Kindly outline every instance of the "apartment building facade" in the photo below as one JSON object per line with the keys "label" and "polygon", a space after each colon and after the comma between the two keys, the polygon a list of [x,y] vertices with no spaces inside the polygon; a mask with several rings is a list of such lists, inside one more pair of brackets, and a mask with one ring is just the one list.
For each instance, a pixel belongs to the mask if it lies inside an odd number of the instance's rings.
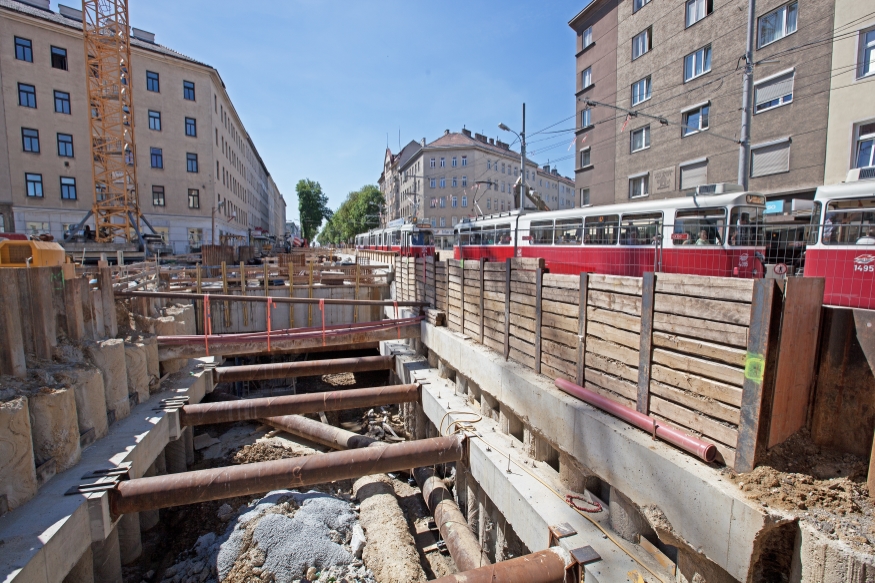
{"label": "apartment building facade", "polygon": [[[578,33],[577,60],[578,153],[576,183],[579,198],[588,196],[593,204],[683,196],[697,185],[720,182],[737,183],[742,99],[742,71],[747,29],[747,2],[736,0],[690,0],[680,3],[663,0],[594,0],[568,23]],[[831,43],[823,43],[833,32],[833,3],[805,0],[760,0],[756,5],[753,112],[749,188],[775,198],[811,198],[823,179],[832,53]]]}
{"label": "apartment building facade", "polygon": [[[461,218],[509,211],[516,208],[513,191],[514,185],[520,177],[521,156],[502,141],[464,129],[460,132],[445,131],[444,135],[429,143],[424,140],[397,166],[399,193],[399,202],[396,213],[388,219],[416,217],[417,221],[430,224],[437,229],[451,229]],[[573,181],[547,166],[540,168],[534,161],[526,160],[526,184],[534,190],[551,209],[573,208],[575,199]]]}
{"label": "apartment building facade", "polygon": [[849,171],[868,169],[862,172],[861,178],[875,178],[875,91],[875,17],[871,5],[853,0],[836,0],[833,36],[832,73],[830,90],[829,119],[826,152],[825,184],[836,184],[848,179]]}
{"label": "apartment building facade", "polygon": [[[212,225],[215,208],[216,239],[225,234],[244,240],[254,231],[282,233],[286,205],[244,127],[216,69],[156,43],[153,34],[133,28],[131,68],[131,85],[133,90],[138,194],[141,213],[179,254],[213,241]],[[50,11],[48,0],[0,0],[0,74],[3,96],[0,102],[0,208],[3,230],[33,234],[48,233],[60,240],[67,228],[78,223],[93,206],[94,190],[90,157],[90,132],[81,11],[61,5],[58,12]]]}

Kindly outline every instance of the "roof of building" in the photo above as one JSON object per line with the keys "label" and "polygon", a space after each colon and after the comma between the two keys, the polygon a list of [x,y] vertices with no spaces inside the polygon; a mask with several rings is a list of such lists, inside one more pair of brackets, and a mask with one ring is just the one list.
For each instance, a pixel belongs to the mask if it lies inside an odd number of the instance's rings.
{"label": "roof of building", "polygon": [[[77,30],[82,32],[82,25],[81,21],[52,11],[43,9],[17,0],[0,0],[0,9],[6,9]],[[131,45],[135,47],[169,56],[214,69],[209,65],[162,45],[145,41],[131,36]]]}
{"label": "roof of building", "polygon": [[570,27],[575,28],[578,23],[580,19],[585,17],[592,13],[595,5],[602,3],[602,0],[591,0],[588,4],[575,15],[568,23]]}
{"label": "roof of building", "polygon": [[422,148],[421,144],[417,141],[411,140],[399,153],[397,157],[399,168],[402,167],[419,152]]}

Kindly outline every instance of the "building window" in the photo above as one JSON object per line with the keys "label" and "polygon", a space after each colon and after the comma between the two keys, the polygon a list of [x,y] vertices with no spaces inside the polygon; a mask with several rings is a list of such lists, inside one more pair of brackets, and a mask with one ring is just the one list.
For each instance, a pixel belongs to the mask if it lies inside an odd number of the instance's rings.
{"label": "building window", "polygon": [[758,23],[758,48],[761,48],[771,43],[781,39],[797,31],[797,24],[798,2],[793,2],[777,9],[759,18]]}
{"label": "building window", "polygon": [[688,136],[708,129],[709,125],[709,114],[710,106],[706,104],[683,112],[683,121],[682,136]]}
{"label": "building window", "polygon": [[492,168],[492,164],[490,160],[487,160],[487,170],[491,170]]}
{"label": "building window", "polygon": [[641,128],[634,130],[630,133],[631,139],[631,151],[632,153],[647,149],[650,147],[650,126],[648,125]]}
{"label": "building window", "polygon": [[445,227],[446,225],[446,217],[440,217],[440,227]]}
{"label": "building window", "polygon": [[633,12],[637,12],[639,10],[644,6],[650,2],[650,0],[634,0],[633,3]]}
{"label": "building window", "polygon": [[188,81],[183,81],[184,97],[185,100],[195,101],[195,83]]}
{"label": "building window", "polygon": [[650,99],[652,90],[651,77],[648,76],[634,83],[631,87],[632,96],[631,97],[631,101],[632,107],[636,105]]}
{"label": "building window", "polygon": [[464,208],[468,207],[468,198],[467,196],[463,196],[462,199],[462,207]]}
{"label": "building window", "polygon": [[150,148],[150,160],[152,168],[163,169],[163,150],[160,148],[156,148],[152,147],[154,148]]}
{"label": "building window", "polygon": [[187,172],[192,173],[199,173],[198,162],[198,155],[195,153],[187,153]]}
{"label": "building window", "polygon": [[501,173],[503,174],[507,173],[505,171],[506,168],[505,163],[502,163],[501,168]]}
{"label": "building window", "polygon": [[445,208],[446,204],[446,197],[440,197],[439,200],[439,207],[441,208]]}
{"label": "building window", "polygon": [[701,20],[713,11],[713,4],[712,0],[687,0],[686,7],[686,28]]}
{"label": "building window", "polygon": [[436,179],[432,178],[430,180],[430,187],[432,188],[436,188]]}
{"label": "building window", "polygon": [[51,49],[51,66],[57,69],[66,70],[68,69],[67,50],[63,48],[52,46]]}
{"label": "building window", "polygon": [[859,168],[875,166],[875,123],[861,124],[857,129],[855,168]]}
{"label": "building window", "polygon": [[33,63],[32,41],[31,40],[19,37],[14,37],[15,43],[15,59]]}
{"label": "building window", "polygon": [[588,146],[587,148],[581,149],[579,155],[579,168],[585,168],[591,165],[591,150]]}
{"label": "building window", "polygon": [[193,209],[200,209],[199,198],[199,190],[195,189],[188,189],[188,208]]}
{"label": "building window", "polygon": [[750,176],[757,177],[781,173],[789,171],[790,142],[789,138],[778,142],[773,142],[751,147]]}
{"label": "building window", "polygon": [[457,167],[457,157],[453,156],[455,157],[452,157],[452,167]]}
{"label": "building window", "polygon": [[875,74],[875,29],[871,29],[867,31],[862,31],[860,39],[859,76],[861,77]]}
{"label": "building window", "polygon": [[462,176],[461,185],[463,187],[467,187],[467,176]]}
{"label": "building window", "polygon": [[648,52],[652,49],[652,28],[648,28],[632,38],[632,59],[634,60]]}
{"label": "building window", "polygon": [[586,128],[592,126],[591,117],[591,109],[588,108],[581,111],[580,116],[580,129]]}
{"label": "building window", "polygon": [[592,74],[591,67],[586,68],[581,74],[581,89],[585,89],[592,85]]}
{"label": "building window", "polygon": [[185,120],[185,135],[191,137],[196,137],[197,135],[196,122],[196,118],[186,117]]}
{"label": "building window", "polygon": [[582,35],[582,48],[586,48],[593,44],[593,35],[592,26],[585,29]]}
{"label": "building window", "polygon": [[486,201],[486,206],[487,210],[491,210],[492,208],[492,200],[491,198],[487,198]]}
{"label": "building window", "polygon": [[692,189],[700,185],[707,184],[707,160],[701,160],[684,163],[680,167],[680,189],[685,190]]}
{"label": "building window", "polygon": [[580,203],[582,207],[590,205],[590,188],[580,188]]}
{"label": "building window", "polygon": [[687,82],[708,72],[711,70],[711,46],[708,45],[686,56],[684,60],[684,81]]}
{"label": "building window", "polygon": [[784,105],[791,103],[793,96],[794,79],[795,75],[793,72],[755,83],[755,108],[754,113],[758,113]]}
{"label": "building window", "polygon": [[60,177],[61,196],[62,200],[77,200],[76,182],[74,177]]}
{"label": "building window", "polygon": [[430,222],[430,224],[432,227],[436,227],[437,225],[437,221],[435,217],[431,217]]}
{"label": "building window", "polygon": [[73,136],[68,134],[57,133],[57,139],[58,157],[68,157],[72,158],[74,156],[73,145]]}
{"label": "building window", "polygon": [[71,106],[70,95],[68,92],[54,91],[54,98],[55,112],[65,114],[71,114]]}
{"label": "building window", "polygon": [[430,166],[431,168],[435,168],[436,166],[436,160],[435,158],[431,158],[430,161]]}
{"label": "building window", "polygon": [[28,197],[43,197],[43,189],[42,174],[27,173],[25,174],[26,182],[26,191]]}
{"label": "building window", "polygon": [[454,175],[454,177],[452,177],[452,187],[455,188],[457,187],[457,179]]}
{"label": "building window", "polygon": [[159,74],[155,72],[148,71],[146,72],[147,82],[147,90],[151,92],[160,92]]}
{"label": "building window", "polygon": [[19,99],[19,105],[24,107],[33,108],[37,108],[35,87],[32,85],[18,83]]}
{"label": "building window", "polygon": [[445,159],[446,158],[442,157],[440,159],[440,166],[441,168],[445,168]]}
{"label": "building window", "polygon": [[467,156],[462,155],[464,156],[461,157],[461,164],[463,167],[467,166]]}
{"label": "building window", "polygon": [[451,206],[455,209],[458,205],[458,200],[457,196],[452,196],[451,202]]}
{"label": "building window", "polygon": [[165,191],[164,186],[159,186],[153,185],[152,190],[153,206],[158,206],[165,207]]}
{"label": "building window", "polygon": [[643,175],[629,178],[629,198],[635,198],[646,197],[649,193],[649,174],[645,174]]}
{"label": "building window", "polygon": [[22,144],[24,152],[36,153],[40,153],[39,134],[37,129],[22,128],[21,132],[22,134]]}
{"label": "building window", "polygon": [[441,177],[440,180],[440,188],[442,188],[442,189],[446,187],[446,181],[445,177]]}
{"label": "building window", "polygon": [[504,193],[505,191],[505,182],[502,181],[501,184],[501,192]]}
{"label": "building window", "polygon": [[149,126],[150,130],[161,131],[161,114],[157,111],[149,110],[148,112]]}

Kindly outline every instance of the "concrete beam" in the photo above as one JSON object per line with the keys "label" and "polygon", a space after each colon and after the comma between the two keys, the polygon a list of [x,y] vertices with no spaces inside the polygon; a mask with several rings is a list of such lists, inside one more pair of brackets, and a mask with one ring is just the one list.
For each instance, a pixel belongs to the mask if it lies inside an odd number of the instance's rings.
{"label": "concrete beam", "polygon": [[93,542],[101,542],[112,533],[115,524],[110,520],[107,493],[65,496],[67,490],[82,483],[96,480],[83,480],[82,475],[131,461],[130,478],[142,477],[170,439],[170,417],[167,412],[154,410],[164,398],[188,396],[191,403],[199,402],[206,392],[212,391],[211,375],[196,367],[198,361],[191,361],[183,373],[165,381],[166,390],[134,408],[128,417],[115,423],[107,436],[83,451],[80,463],[67,471],[57,475],[38,491],[37,496],[0,519],[0,540],[4,542],[0,556],[0,570],[6,582],[27,583],[60,583]]}
{"label": "concrete beam", "polygon": [[654,442],[649,435],[556,389],[549,378],[535,373],[456,333],[422,322],[422,341],[450,366],[479,385],[482,391],[513,411],[527,425],[539,429],[547,440],[562,453],[569,455],[623,493],[641,507],[653,505],[661,509],[679,537],[695,544],[706,557],[740,580],[747,580],[756,538],[783,519],[771,515],[746,498],[733,483],[722,479],[717,470],[662,442]]}

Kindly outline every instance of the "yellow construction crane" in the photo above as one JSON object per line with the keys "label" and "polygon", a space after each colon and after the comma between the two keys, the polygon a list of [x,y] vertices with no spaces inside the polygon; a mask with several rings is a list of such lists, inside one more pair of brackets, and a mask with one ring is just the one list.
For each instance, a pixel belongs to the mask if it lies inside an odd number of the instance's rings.
{"label": "yellow construction crane", "polygon": [[[94,237],[97,242],[111,243],[119,239],[131,242],[141,241],[140,222],[143,218],[140,212],[137,188],[135,125],[132,84],[130,32],[128,0],[83,0],[83,25],[87,84],[90,107],[91,148],[94,188],[94,203],[90,215],[94,216],[96,227]],[[88,215],[79,226],[87,221]]]}

